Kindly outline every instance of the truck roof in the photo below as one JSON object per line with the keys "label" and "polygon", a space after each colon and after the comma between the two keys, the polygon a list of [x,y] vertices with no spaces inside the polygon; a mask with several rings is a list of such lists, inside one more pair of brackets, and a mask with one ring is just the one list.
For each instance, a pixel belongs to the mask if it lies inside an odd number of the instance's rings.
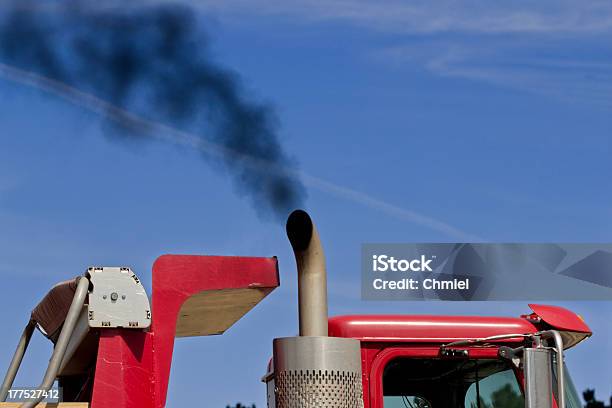
{"label": "truck roof", "polygon": [[[590,330],[578,315],[566,309],[557,306],[537,305],[529,305],[534,313],[517,317],[448,316],[432,315],[350,315],[333,317],[329,318],[329,335],[337,337],[348,337],[371,342],[400,342],[443,343],[466,339],[484,338],[497,335],[534,333],[541,330],[554,329],[565,332],[564,341],[566,347],[571,347],[591,334]],[[522,341],[517,336],[516,341]]]}
{"label": "truck roof", "polygon": [[349,315],[329,318],[329,335],[337,337],[348,337],[355,338],[365,341],[389,341],[432,342],[441,343],[464,339],[479,338],[505,334],[521,334],[538,332],[538,330],[531,322],[521,318],[493,317],[463,316],[415,315]]}

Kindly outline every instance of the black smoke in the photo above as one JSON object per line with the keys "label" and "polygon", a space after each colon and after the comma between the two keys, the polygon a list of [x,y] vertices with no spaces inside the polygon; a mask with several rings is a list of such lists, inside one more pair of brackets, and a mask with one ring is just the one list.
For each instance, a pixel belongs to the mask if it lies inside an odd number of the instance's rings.
{"label": "black smoke", "polygon": [[[278,135],[278,122],[274,110],[268,105],[248,98],[238,76],[214,62],[210,55],[209,41],[195,12],[189,8],[175,5],[135,6],[133,2],[123,6],[91,6],[95,2],[79,1],[41,1],[12,2],[0,5],[0,62],[56,80],[110,102],[116,106],[152,120],[159,121],[197,135],[205,141],[221,147],[221,164],[229,173],[239,191],[248,194],[260,214],[284,218],[291,209],[300,207],[305,197],[305,187],[283,169],[293,169],[292,162],[282,148]],[[148,140],[145,136],[151,129],[115,124],[104,127],[108,134],[126,140]],[[219,160],[207,153],[203,153],[208,160]]]}

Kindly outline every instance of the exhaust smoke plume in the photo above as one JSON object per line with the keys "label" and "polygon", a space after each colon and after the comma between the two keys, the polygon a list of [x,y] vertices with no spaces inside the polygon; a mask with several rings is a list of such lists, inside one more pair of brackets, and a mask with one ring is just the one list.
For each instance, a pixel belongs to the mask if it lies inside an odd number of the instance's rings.
{"label": "exhaust smoke plume", "polygon": [[[203,142],[220,146],[221,163],[231,176],[239,191],[248,194],[260,215],[271,215],[283,220],[290,210],[302,206],[306,190],[293,173],[281,169],[294,169],[278,138],[278,123],[274,112],[268,105],[247,100],[237,76],[214,63],[208,54],[207,40],[192,10],[177,6],[134,7],[130,6],[98,8],[85,1],[41,2],[11,2],[0,5],[0,62],[61,82],[105,100],[118,107],[158,121],[162,121],[199,135]],[[116,121],[104,127],[110,135],[127,140],[144,140],[149,128],[129,126],[129,121]],[[207,159],[218,160],[216,156],[203,153]]]}

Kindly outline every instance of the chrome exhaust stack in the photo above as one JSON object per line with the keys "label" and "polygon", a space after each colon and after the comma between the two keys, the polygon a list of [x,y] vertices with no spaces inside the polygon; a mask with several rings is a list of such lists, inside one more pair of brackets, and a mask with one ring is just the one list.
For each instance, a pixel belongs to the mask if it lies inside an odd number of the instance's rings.
{"label": "chrome exhaust stack", "polygon": [[300,336],[328,336],[328,328],[327,285],[327,279],[324,253],[317,230],[309,215],[305,211],[296,210],[289,216],[286,227],[287,234],[293,249],[297,265],[298,279],[299,331]]}
{"label": "chrome exhaust stack", "polygon": [[317,230],[309,215],[301,210],[296,210],[289,217],[287,223],[287,234],[294,251],[298,273],[299,336],[273,339],[273,363],[268,374],[263,378],[267,385],[268,407],[273,408],[336,408],[363,408],[362,372],[361,367],[361,350],[359,340],[348,338],[328,337],[327,284],[325,258]]}

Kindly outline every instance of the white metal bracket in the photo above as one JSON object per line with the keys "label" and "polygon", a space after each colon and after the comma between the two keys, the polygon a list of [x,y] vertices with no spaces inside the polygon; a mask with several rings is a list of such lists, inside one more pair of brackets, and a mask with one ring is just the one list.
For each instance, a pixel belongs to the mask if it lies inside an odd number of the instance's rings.
{"label": "white metal bracket", "polygon": [[128,267],[90,267],[87,272],[92,286],[89,294],[88,315],[89,327],[102,328],[128,328],[139,329],[148,328],[151,323],[151,310],[149,300],[145,290],[138,277]]}

